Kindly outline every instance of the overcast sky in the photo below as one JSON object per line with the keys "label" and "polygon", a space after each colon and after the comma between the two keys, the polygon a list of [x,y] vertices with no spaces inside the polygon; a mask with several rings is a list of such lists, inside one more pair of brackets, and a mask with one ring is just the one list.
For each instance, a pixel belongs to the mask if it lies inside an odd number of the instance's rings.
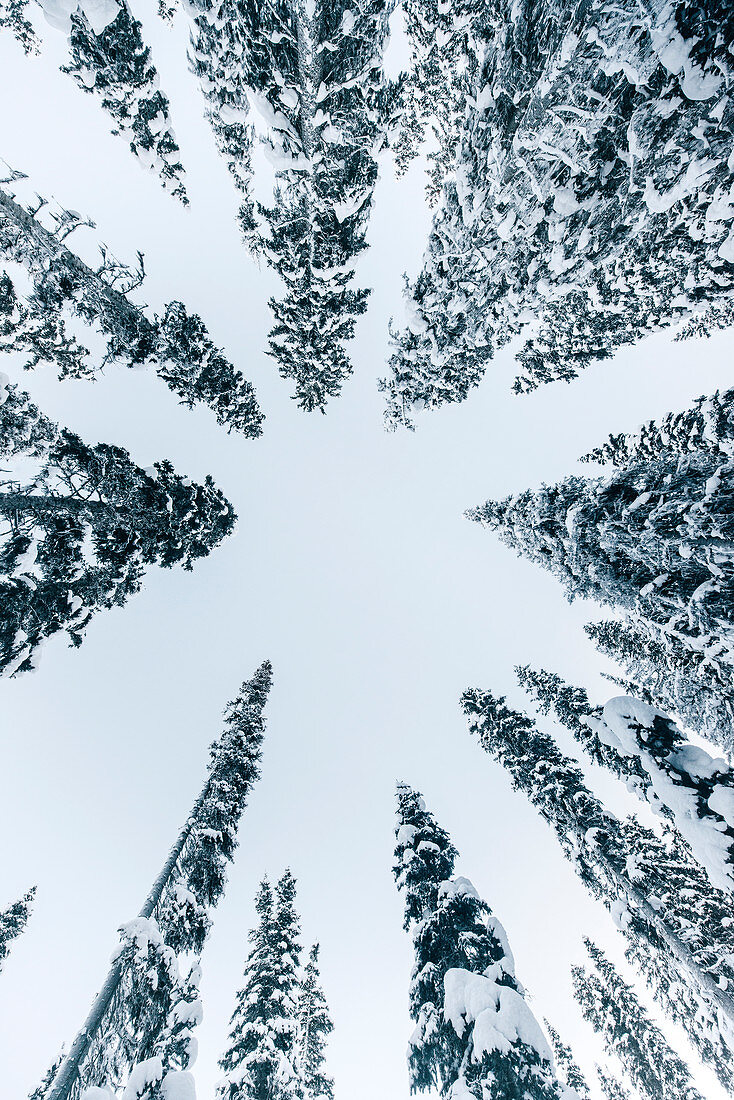
{"label": "overcast sky", "polygon": [[[523,706],[511,669],[518,661],[542,665],[585,685],[603,702],[602,663],[581,629],[599,610],[566,602],[553,578],[515,557],[462,514],[468,506],[579,470],[574,460],[612,431],[627,430],[732,380],[730,339],[676,345],[660,334],[578,379],[514,398],[512,349],[505,350],[468,402],[419,417],[417,433],[385,434],[376,379],[385,372],[388,320],[402,318],[401,272],[418,270],[429,223],[418,166],[397,184],[384,161],[359,283],[375,288],[352,349],[356,374],[325,415],[300,413],[265,350],[274,277],[252,264],[237,239],[236,194],[214,148],[185,55],[187,20],[180,12],[171,32],[154,16],[152,3],[135,3],[173,111],[192,206],[186,212],[138,167],[97,103],[57,70],[64,59],[64,36],[47,28],[43,56],[28,60],[7,33],[0,36],[0,79],[4,102],[0,156],[30,175],[34,189],[92,217],[99,228],[71,238],[89,256],[100,239],[125,260],[144,250],[148,275],[143,297],[154,309],[177,297],[202,315],[214,339],[255,384],[267,416],[264,437],[255,443],[224,434],[207,411],[186,412],[153,373],[111,368],[98,383],[57,382],[50,370],[23,376],[9,358],[0,367],[27,386],[44,411],[86,438],[124,445],[141,466],[164,457],[195,480],[211,473],[240,514],[236,533],[192,572],[153,570],[126,609],[99,614],[78,651],[58,636],[46,646],[37,672],[0,685],[3,750],[0,770],[1,908],[37,882],[38,903],[0,978],[0,1056],[4,1098],[25,1097],[64,1042],[72,1040],[104,975],[119,924],[136,914],[204,779],[207,752],[226,702],[266,656],[274,665],[262,775],[240,827],[240,846],[203,960],[205,1016],[196,1071],[199,1100],[211,1097],[254,916],[252,899],[264,871],[276,878],[288,864],[297,876],[304,943],[321,942],[324,985],[336,1026],[328,1057],[338,1100],[406,1098],[407,994],[411,955],[391,874],[394,784],[399,778],[419,787],[462,853],[457,871],[471,878],[505,925],[536,1014],[549,1016],[590,1071],[597,1049],[570,996],[570,965],[582,956],[581,935],[590,932],[619,958],[620,946],[609,917],[581,888],[547,827],[467,733],[457,700],[467,686],[489,687]],[[618,811],[632,805],[611,779],[592,772],[595,785]],[[722,1096],[709,1074],[697,1074],[705,1096]]]}

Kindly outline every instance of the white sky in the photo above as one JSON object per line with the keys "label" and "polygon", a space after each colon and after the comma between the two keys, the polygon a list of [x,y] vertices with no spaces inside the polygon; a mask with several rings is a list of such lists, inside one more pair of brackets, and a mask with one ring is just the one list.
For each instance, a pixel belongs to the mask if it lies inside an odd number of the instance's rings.
{"label": "white sky", "polygon": [[[118,925],[136,913],[204,778],[207,746],[219,732],[222,707],[265,656],[275,664],[262,776],[242,822],[238,855],[203,958],[205,1014],[196,1073],[200,1100],[211,1096],[245,952],[258,880],[290,865],[297,877],[305,943],[321,940],[324,983],[336,1026],[329,1059],[339,1099],[406,1098],[407,992],[411,955],[391,874],[394,783],[399,777],[420,788],[461,851],[458,871],[472,878],[507,928],[521,978],[539,1017],[547,1013],[590,1071],[597,1049],[570,996],[569,965],[582,956],[581,935],[588,932],[620,955],[611,921],[579,885],[548,828],[468,735],[457,701],[466,686],[492,687],[523,707],[511,670],[518,661],[544,665],[604,696],[603,665],[581,630],[595,609],[566,603],[554,580],[506,550],[461,513],[470,505],[574,472],[576,458],[613,431],[627,430],[732,380],[730,338],[677,345],[661,334],[591,370],[571,386],[557,384],[520,399],[509,392],[515,369],[507,350],[469,401],[420,418],[417,433],[385,434],[375,379],[385,372],[388,319],[402,317],[401,273],[417,271],[429,225],[418,167],[396,184],[385,162],[359,281],[375,288],[352,350],[356,374],[325,416],[300,413],[264,350],[270,321],[266,298],[280,287],[245,256],[235,227],[236,194],[213,147],[195,80],[186,72],[184,15],[167,31],[148,4],[135,3],[172,107],[192,205],[186,212],[138,167],[122,139],[113,137],[98,102],[57,71],[64,58],[64,37],[48,29],[41,59],[26,59],[9,35],[0,36],[0,81],[4,102],[0,156],[29,174],[36,190],[94,218],[99,230],[77,238],[85,251],[102,239],[123,259],[146,254],[145,300],[157,309],[176,296],[201,314],[215,340],[255,383],[268,418],[263,439],[252,443],[221,432],[208,411],[186,412],[153,373],[111,369],[99,383],[58,383],[48,370],[21,379],[46,412],[88,439],[123,444],[142,466],[165,456],[194,479],[211,472],[240,514],[237,533],[191,573],[151,570],[143,591],[122,610],[99,614],[76,652],[59,636],[46,647],[39,671],[1,686],[0,907],[38,883],[36,911],[0,976],[0,1059],[3,1100],[27,1095],[63,1042],[72,1040],[104,975]],[[618,808],[631,805],[612,780],[595,774],[595,784]],[[723,1093],[701,1072],[698,1083],[711,1100]],[[17,380],[17,364],[1,364]]]}

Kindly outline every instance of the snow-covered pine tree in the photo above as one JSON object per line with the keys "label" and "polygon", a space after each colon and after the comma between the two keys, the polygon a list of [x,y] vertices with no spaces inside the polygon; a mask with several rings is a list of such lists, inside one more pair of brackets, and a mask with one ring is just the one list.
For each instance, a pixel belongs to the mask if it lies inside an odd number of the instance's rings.
{"label": "snow-covered pine tree", "polygon": [[61,310],[53,303],[32,298],[27,302],[20,301],[8,273],[4,272],[0,274],[0,351],[17,352],[23,356],[26,369],[32,369],[43,363],[54,363],[61,377],[71,376],[82,377],[88,374],[88,366],[85,362],[89,354],[88,349],[79,344],[75,337],[67,333]]}
{"label": "snow-covered pine tree", "polygon": [[730,962],[734,940],[730,895],[713,888],[686,845],[677,843],[674,833],[661,838],[631,817],[620,823],[589,790],[576,763],[563,755],[552,738],[539,731],[528,717],[507,707],[503,698],[495,698],[490,692],[473,689],[465,692],[461,702],[472,732],[477,733],[483,748],[509,772],[514,789],[523,791],[554,830],[564,852],[583,882],[611,913],[646,968],[666,977],[650,980],[663,1007],[670,1008],[668,993],[674,981],[687,992],[680,1002],[679,1016],[703,1056],[710,1062],[724,1084],[731,1085],[734,1060],[727,1038],[734,1022],[734,999],[731,995],[733,969]]}
{"label": "snow-covered pine tree", "polygon": [[734,298],[728,298],[711,306],[698,313],[679,329],[674,338],[675,342],[684,340],[709,338],[714,332],[734,326]]}
{"label": "snow-covered pine tree", "polygon": [[628,1091],[617,1079],[612,1073],[597,1065],[595,1068],[599,1080],[600,1086],[606,1100],[632,1100]]}
{"label": "snow-covered pine tree", "polygon": [[[365,238],[377,175],[376,156],[384,144],[394,94],[382,71],[382,55],[394,0],[341,0],[337,2],[294,0],[248,0],[231,13],[227,5],[209,9],[196,19],[200,37],[195,39],[192,55],[205,87],[221,145],[222,126],[233,122],[234,152],[225,154],[245,196],[240,219],[246,243],[276,271],[287,287],[285,296],[271,300],[275,323],[270,335],[270,350],[282,376],[295,381],[295,398],[304,410],[324,409],[329,398],[336,395],[352,368],[344,346],[353,337],[356,321],[366,308],[367,290],[353,288],[355,260],[366,247]],[[261,141],[276,173],[272,204],[259,204],[255,216],[248,195],[250,169],[245,97],[263,119]],[[219,22],[236,16],[219,41]]]}
{"label": "snow-covered pine tree", "polygon": [[586,1078],[577,1063],[572,1050],[561,1038],[556,1029],[545,1018],[544,1025],[550,1039],[559,1075],[568,1087],[574,1090],[580,1100],[591,1100],[591,1096]]}
{"label": "snow-covered pine tree", "polygon": [[231,1023],[228,1046],[219,1064],[225,1074],[217,1087],[217,1096],[224,1100],[301,1100],[304,1094],[302,1081],[298,1072],[298,1023],[297,1012],[299,956],[300,952],[298,919],[294,909],[295,881],[288,869],[273,890],[266,876],[261,883],[255,902],[258,924],[249,932],[250,948],[244,971],[244,984],[238,993]]}
{"label": "snow-covered pine tree", "polygon": [[569,477],[554,486],[544,486],[467,511],[467,517],[495,531],[507,546],[553,573],[563,584],[567,598],[591,598],[616,608],[655,637],[673,654],[683,647],[697,663],[714,662],[731,692],[734,683],[734,569],[731,558],[734,541],[734,510],[731,505],[734,462],[703,449],[693,452],[664,448],[654,457],[634,459],[602,478]]}
{"label": "snow-covered pine tree", "polygon": [[677,454],[708,453],[722,461],[734,457],[734,388],[699,397],[691,407],[681,412],[670,412],[659,421],[651,420],[644,423],[636,432],[611,434],[605,443],[582,457],[581,462],[594,462],[623,468],[632,462],[655,460],[662,450],[670,450]]}
{"label": "snow-covered pine tree", "polygon": [[25,895],[0,912],[0,970],[9,953],[11,942],[24,931],[31,911],[31,907],[37,890],[33,886]]}
{"label": "snow-covered pine tree", "polygon": [[107,0],[99,4],[82,1],[76,11],[72,11],[67,22],[59,18],[57,5],[51,20],[54,25],[68,32],[70,63],[61,69],[72,76],[83,91],[97,96],[115,124],[112,133],[118,133],[128,140],[130,149],[144,167],[156,173],[163,187],[184,204],[188,204],[183,178],[184,172],[171,122],[169,100],[161,90],[159,75],[151,60],[151,49],[143,42],[141,22],[134,17],[126,0]]}
{"label": "snow-covered pine tree", "polygon": [[619,1060],[638,1091],[649,1100],[704,1100],[691,1079],[689,1067],[670,1047],[661,1031],[650,1018],[631,987],[622,978],[612,963],[596,945],[586,938],[585,943],[593,965],[592,970],[577,966],[572,969],[574,994],[584,1017],[600,1035],[607,1051]]}
{"label": "snow-covered pine tree", "polygon": [[[0,259],[24,266],[34,288],[27,307],[34,322],[43,322],[46,318],[61,341],[65,333],[58,326],[62,309],[101,330],[106,344],[105,362],[113,359],[132,367],[156,362],[158,374],[187,407],[201,402],[213,409],[218,422],[251,438],[261,435],[263,418],[252,387],[215,347],[197,314],[188,314],[183,304],[174,300],[167,305],[163,316],[150,320],[141,307],[127,297],[143,280],[142,256],[135,271],[113,259],[103,248],[100,268],[93,270],[65,245],[67,236],[83,223],[77,214],[64,210],[52,213],[53,225],[47,229],[39,216],[45,205],[42,199],[35,208],[28,209],[16,202],[8,191],[0,189]],[[86,361],[86,350],[74,343],[70,353],[66,344],[62,356],[51,347],[49,357],[58,363],[61,376],[91,376],[95,371]],[[26,365],[32,366],[44,356],[36,340]],[[0,320],[14,328],[13,305],[11,300]],[[9,183],[22,177],[15,172]]]}
{"label": "snow-covered pine tree", "polygon": [[427,128],[431,133],[431,147],[428,151],[429,175],[426,191],[429,203],[434,206],[454,165],[468,98],[473,91],[483,54],[483,17],[487,7],[476,0],[459,0],[449,5],[433,0],[406,0],[402,6],[406,34],[411,48],[411,59],[407,78],[401,85],[401,131],[395,145],[395,157],[398,174],[403,173],[425,139]]}
{"label": "snow-covered pine tree", "polygon": [[197,961],[211,924],[210,912],[226,889],[226,864],[232,860],[237,844],[237,830],[252,786],[259,777],[262,740],[265,727],[264,710],[272,680],[272,667],[266,660],[225,709],[223,734],[211,745],[207,779],[137,918],[121,927],[121,941],[111,969],[84,1024],[42,1100],[76,1100],[86,1087],[117,1089],[126,1086],[125,1096],[151,1100],[173,1095],[167,1090],[165,1081],[185,1072],[195,1056],[194,1028],[202,1013],[197,991],[199,973]]}
{"label": "snow-covered pine tree", "polygon": [[626,691],[667,711],[675,712],[687,727],[700,733],[726,750],[730,756],[734,750],[734,701],[730,684],[731,674],[728,665],[720,662],[715,654],[693,650],[679,638],[661,632],[638,618],[611,620],[586,624],[584,629],[597,648],[620,665],[629,679],[630,687],[625,686]]}
{"label": "snow-covered pine tree", "polygon": [[625,780],[627,786],[672,824],[717,887],[730,892],[734,890],[734,774],[725,760],[713,758],[702,748],[689,743],[669,715],[631,696],[614,697],[602,707],[592,705],[585,690],[568,685],[558,676],[542,670],[538,672],[526,666],[516,670],[520,684],[527,690],[543,714],[553,713],[568,729],[592,759]]}
{"label": "snow-covered pine tree", "polygon": [[397,819],[394,873],[397,885],[405,896],[404,928],[412,934],[415,958],[410,990],[410,1015],[417,1025],[410,1040],[408,1057],[411,1091],[439,1090],[442,1096],[491,1097],[500,1100],[522,1097],[535,1100],[576,1100],[576,1094],[562,1087],[555,1075],[551,1050],[523,995],[524,991],[515,977],[514,962],[504,929],[466,877],[452,877],[457,853],[447,832],[437,824],[420,794],[401,783],[397,792]]}
{"label": "snow-covered pine tree", "polygon": [[407,330],[395,337],[387,381],[388,425],[409,422],[412,409],[463,399],[480,378],[495,351],[533,322],[533,335],[519,352],[524,372],[515,387],[521,393],[553,378],[571,378],[584,366],[659,327],[675,323],[708,304],[729,300],[734,284],[734,214],[730,208],[719,222],[719,194],[728,193],[734,179],[729,153],[734,127],[734,101],[726,92],[721,74],[734,38],[734,20],[723,4],[662,5],[642,16],[633,0],[610,6],[601,0],[582,5],[531,3],[492,5],[486,53],[458,147],[456,181],[445,188],[419,279],[409,293]]}
{"label": "snow-covered pine tree", "polygon": [[309,954],[309,958],[299,985],[296,1010],[298,1029],[298,1040],[296,1066],[305,1100],[333,1100],[333,1079],[326,1074],[324,1049],[328,1037],[334,1029],[321,985],[318,960],[319,956],[319,945],[314,943]]}
{"label": "snow-covered pine tree", "polygon": [[139,588],[148,565],[193,567],[195,560],[207,555],[232,531],[237,515],[209,476],[201,485],[177,474],[166,459],[145,470],[135,464],[124,449],[106,444],[87,445],[77,435],[49,422],[17,387],[7,387],[0,409],[0,454],[37,456],[36,470],[24,484],[4,479],[0,496],[0,675],[7,676],[33,668],[42,641],[60,631],[67,632],[73,645],[79,645],[89,621],[100,609],[123,605]]}
{"label": "snow-covered pine tree", "polygon": [[0,0],[0,31],[5,29],[11,32],[27,54],[39,52],[38,38],[32,25],[27,18],[28,0]]}
{"label": "snow-covered pine tree", "polygon": [[225,161],[228,170],[241,196],[239,219],[246,240],[255,232],[254,203],[252,195],[252,151],[254,130],[250,117],[247,47],[251,7],[236,0],[200,0],[195,9],[189,8],[193,21],[189,52],[190,69],[197,76],[206,104],[205,114],[213,133],[218,151]]}

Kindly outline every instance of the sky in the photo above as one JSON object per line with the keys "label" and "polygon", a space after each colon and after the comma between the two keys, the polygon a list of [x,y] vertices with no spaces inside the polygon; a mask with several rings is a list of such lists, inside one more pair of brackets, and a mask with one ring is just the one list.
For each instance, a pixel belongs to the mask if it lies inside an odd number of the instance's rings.
{"label": "sky", "polygon": [[[211,1098],[244,960],[258,882],[290,866],[297,878],[304,944],[320,941],[324,987],[336,1025],[328,1056],[338,1099],[407,1098],[408,983],[412,957],[391,872],[395,782],[417,786],[461,852],[456,871],[471,878],[507,929],[522,982],[538,1017],[548,1016],[590,1072],[599,1049],[570,996],[570,965],[582,958],[581,936],[590,933],[619,960],[621,944],[607,915],[582,889],[546,825],[469,735],[457,701],[465,687],[491,688],[523,707],[512,666],[529,661],[585,685],[598,702],[613,694],[600,672],[613,670],[593,650],[581,627],[601,610],[565,600],[556,582],[463,517],[467,507],[581,470],[575,460],[613,431],[626,431],[731,381],[731,337],[677,344],[661,333],[566,383],[513,397],[513,347],[505,348],[467,402],[418,416],[417,432],[385,433],[376,381],[385,371],[389,319],[402,320],[402,272],[417,273],[429,226],[420,164],[398,182],[384,160],[358,283],[374,288],[352,348],[354,375],[325,415],[301,413],[265,351],[275,277],[254,265],[237,239],[236,196],[203,118],[203,102],[186,62],[187,19],[180,11],[169,31],[148,2],[135,5],[171,104],[192,206],[185,211],[139,167],[97,103],[58,70],[65,58],[64,35],[43,26],[44,53],[28,60],[10,36],[0,34],[0,80],[4,101],[0,157],[28,174],[37,191],[93,218],[98,229],[73,236],[74,246],[91,258],[99,240],[124,260],[143,250],[149,275],[139,297],[156,310],[177,297],[202,315],[214,340],[255,384],[267,418],[263,438],[253,442],[224,433],[207,410],[186,411],[154,373],[110,367],[99,382],[58,382],[49,369],[23,375],[9,356],[1,365],[50,415],[86,438],[124,445],[142,467],[164,457],[195,480],[210,472],[240,515],[236,533],[191,572],[153,569],[125,609],[98,614],[77,651],[59,635],[46,646],[37,671],[0,684],[0,908],[37,883],[36,910],[0,976],[0,1060],[3,1098],[25,1097],[80,1026],[107,969],[119,925],[136,914],[205,777],[208,744],[220,733],[223,706],[266,656],[275,666],[261,775],[241,824],[239,848],[203,959],[204,1016],[196,1074],[199,1099]],[[594,787],[618,813],[633,807],[617,782],[585,765]],[[723,1094],[691,1056],[699,1087],[712,1100]],[[681,1033],[668,1028],[672,1044],[688,1056]],[[544,719],[568,752],[568,735]]]}

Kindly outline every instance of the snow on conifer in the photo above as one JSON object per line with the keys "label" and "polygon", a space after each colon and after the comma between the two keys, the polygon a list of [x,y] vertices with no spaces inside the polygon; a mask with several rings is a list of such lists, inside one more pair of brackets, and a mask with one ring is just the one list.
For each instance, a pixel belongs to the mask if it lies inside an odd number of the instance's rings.
{"label": "snow on conifer", "polygon": [[465,398],[500,347],[521,335],[519,393],[554,379],[571,379],[589,362],[610,357],[618,347],[698,313],[705,305],[729,301],[734,285],[734,207],[726,198],[734,182],[730,153],[734,119],[734,103],[724,76],[730,69],[734,22],[728,9],[663,3],[643,14],[632,0],[612,6],[597,0],[589,4],[493,4],[484,12],[486,45],[474,94],[469,98],[453,171],[435,216],[420,275],[407,292],[407,326],[395,335],[385,388],[388,426],[411,422],[415,410]]}
{"label": "snow on conifer", "polygon": [[[663,650],[654,663],[674,669],[687,662],[687,672],[700,669],[705,681],[721,680],[730,695],[734,680],[734,511],[730,505],[734,462],[706,444],[692,449],[691,436],[683,430],[680,440],[638,457],[633,443],[624,464],[597,478],[568,477],[554,486],[545,485],[468,511],[468,517],[495,531],[508,547],[551,572],[561,581],[568,599],[589,598],[618,609],[638,632],[648,635],[650,655],[656,642]],[[728,749],[732,745],[729,725],[712,732],[709,714],[705,732]],[[678,690],[672,681],[668,692],[672,699]],[[693,421],[699,418],[700,408],[693,410]]]}
{"label": "snow on conifer", "polygon": [[303,1096],[303,1085],[299,1072],[298,971],[300,952],[298,918],[294,908],[295,882],[290,871],[286,871],[273,890],[267,877],[261,882],[255,904],[258,923],[249,933],[250,949],[245,966],[244,983],[238,994],[230,1023],[229,1044],[219,1063],[224,1075],[217,1087],[217,1096],[222,1100],[266,1100],[272,1096],[282,1100],[295,1100]]}
{"label": "snow on conifer", "polygon": [[[81,90],[96,96],[114,123],[113,133],[122,135],[143,167],[157,175],[162,186],[184,204],[188,203],[183,178],[184,172],[172,125],[168,97],[161,91],[159,74],[152,62],[150,49],[143,40],[141,22],[135,18],[126,0],[38,0],[47,22],[56,29],[68,35],[70,61],[61,70],[72,76]],[[11,5],[19,7],[18,0],[10,0]]]}
{"label": "snow on conifer", "polygon": [[[188,313],[181,302],[173,301],[167,304],[163,316],[150,320],[142,308],[127,297],[145,278],[141,255],[136,270],[116,260],[102,247],[102,263],[95,271],[66,246],[66,238],[81,225],[91,225],[69,210],[49,211],[52,226],[47,227],[40,216],[47,204],[42,200],[27,208],[16,201],[10,191],[0,189],[0,260],[22,265],[34,286],[28,303],[18,307],[6,282],[0,286],[0,344],[28,352],[27,367],[46,359],[57,363],[61,377],[91,377],[100,367],[89,364],[87,350],[65,335],[62,310],[101,330],[106,345],[104,362],[115,361],[134,367],[153,362],[160,377],[188,408],[200,402],[211,407],[220,423],[251,438],[261,435],[263,418],[252,385],[228,362],[212,342],[200,317]],[[49,328],[45,336],[36,334],[39,325]],[[23,178],[20,173],[13,173],[7,184]]]}
{"label": "snow on conifer", "polygon": [[42,642],[61,630],[78,646],[91,619],[100,610],[122,605],[140,589],[146,569],[153,564],[167,568],[177,564],[190,570],[196,560],[209,554],[232,530],[237,519],[233,509],[209,476],[200,485],[178,474],[166,459],[144,470],[121,448],[105,444],[92,446],[44,418],[23,392],[8,386],[0,412],[0,454],[4,457],[32,456],[34,469],[23,482],[4,477],[0,494],[0,675],[8,676],[34,668]]}
{"label": "snow on conifer", "polygon": [[39,44],[37,35],[31,23],[27,18],[28,6],[28,0],[0,0],[0,32],[4,29],[12,33],[23,49],[26,54],[39,53]]}
{"label": "snow on conifer", "polygon": [[319,944],[314,944],[309,953],[309,957],[299,984],[296,1011],[298,1026],[298,1037],[296,1067],[306,1100],[333,1100],[333,1079],[325,1073],[325,1043],[334,1028],[320,981],[319,961]]}
{"label": "snow on conifer", "polygon": [[11,904],[6,908],[0,911],[0,970],[9,953],[12,941],[23,932],[29,918],[32,904],[35,897],[36,888],[33,887],[21,898]]}
{"label": "snow on conifer", "polygon": [[523,791],[555,832],[563,850],[586,886],[603,902],[626,937],[638,965],[650,973],[645,974],[661,1004],[669,1011],[679,989],[685,992],[671,1013],[685,1026],[702,1057],[709,1061],[725,1085],[732,1086],[734,1017],[733,978],[734,924],[731,919],[731,896],[712,887],[703,869],[672,833],[661,838],[631,817],[620,823],[589,790],[576,763],[563,755],[552,738],[538,731],[531,720],[488,692],[474,689],[464,693],[462,705],[472,731],[477,734],[483,748],[508,771],[515,789]]}
{"label": "snow on conifer", "polygon": [[575,1091],[580,1100],[590,1100],[591,1095],[587,1081],[577,1063],[572,1050],[561,1038],[556,1029],[545,1018],[544,1025],[550,1039],[559,1075],[566,1085]]}
{"label": "snow on conifer", "polygon": [[734,891],[734,775],[726,760],[712,757],[704,748],[689,743],[674,721],[665,713],[634,697],[624,696],[612,698],[602,707],[592,706],[585,691],[567,684],[555,674],[523,668],[517,670],[518,678],[544,714],[552,713],[568,728],[590,757],[626,781],[627,787],[673,824],[718,889]]}
{"label": "snow on conifer", "polygon": [[[394,94],[381,68],[393,0],[373,0],[365,5],[352,0],[277,3],[248,1],[234,9],[227,2],[197,9],[191,57],[208,102],[207,110],[219,147],[244,198],[239,217],[246,245],[276,271],[285,286],[285,294],[270,301],[275,323],[269,336],[269,354],[275,359],[281,376],[295,382],[294,400],[307,411],[324,410],[327,401],[338,394],[352,367],[345,346],[354,336],[356,320],[365,311],[369,291],[353,287],[356,259],[366,247],[365,239],[377,176],[377,157],[385,142]],[[250,192],[253,128],[275,175],[271,201],[254,206]]]}
{"label": "snow on conifer", "polygon": [[266,660],[225,709],[223,733],[211,744],[207,779],[137,917],[120,926],[120,941],[109,973],[84,1024],[49,1087],[40,1093],[39,1100],[75,1100],[86,1088],[89,1100],[99,1100],[105,1089],[127,1100],[178,1100],[177,1087],[190,1089],[184,1096],[193,1098],[187,1069],[196,1057],[195,1028],[201,1018],[198,959],[211,924],[211,909],[218,903],[226,884],[226,868],[236,849],[238,827],[252,786],[259,777],[261,750],[265,726],[264,710],[272,680],[272,667]]}
{"label": "snow on conifer", "polygon": [[597,1065],[596,1070],[602,1092],[606,1100],[632,1100],[629,1092],[614,1075],[610,1072]]}
{"label": "snow on conifer", "polygon": [[410,1014],[416,1025],[410,1040],[408,1056],[411,1092],[438,1089],[444,1097],[483,1097],[490,1094],[497,1100],[509,1100],[522,1095],[530,1100],[577,1100],[577,1094],[556,1080],[551,1050],[524,997],[524,991],[518,982],[505,930],[466,877],[453,876],[456,851],[446,831],[437,824],[419,793],[404,785],[397,786],[397,818],[394,875],[405,902],[404,928],[412,934],[415,958],[410,990]]}
{"label": "snow on conifer", "polygon": [[607,1051],[618,1059],[641,1096],[653,1100],[704,1100],[691,1079],[689,1068],[683,1060],[668,1044],[663,1034],[650,1018],[631,987],[626,983],[611,962],[595,944],[586,938],[585,943],[593,965],[591,969],[576,966],[572,969],[574,993],[584,1017],[600,1035]]}

